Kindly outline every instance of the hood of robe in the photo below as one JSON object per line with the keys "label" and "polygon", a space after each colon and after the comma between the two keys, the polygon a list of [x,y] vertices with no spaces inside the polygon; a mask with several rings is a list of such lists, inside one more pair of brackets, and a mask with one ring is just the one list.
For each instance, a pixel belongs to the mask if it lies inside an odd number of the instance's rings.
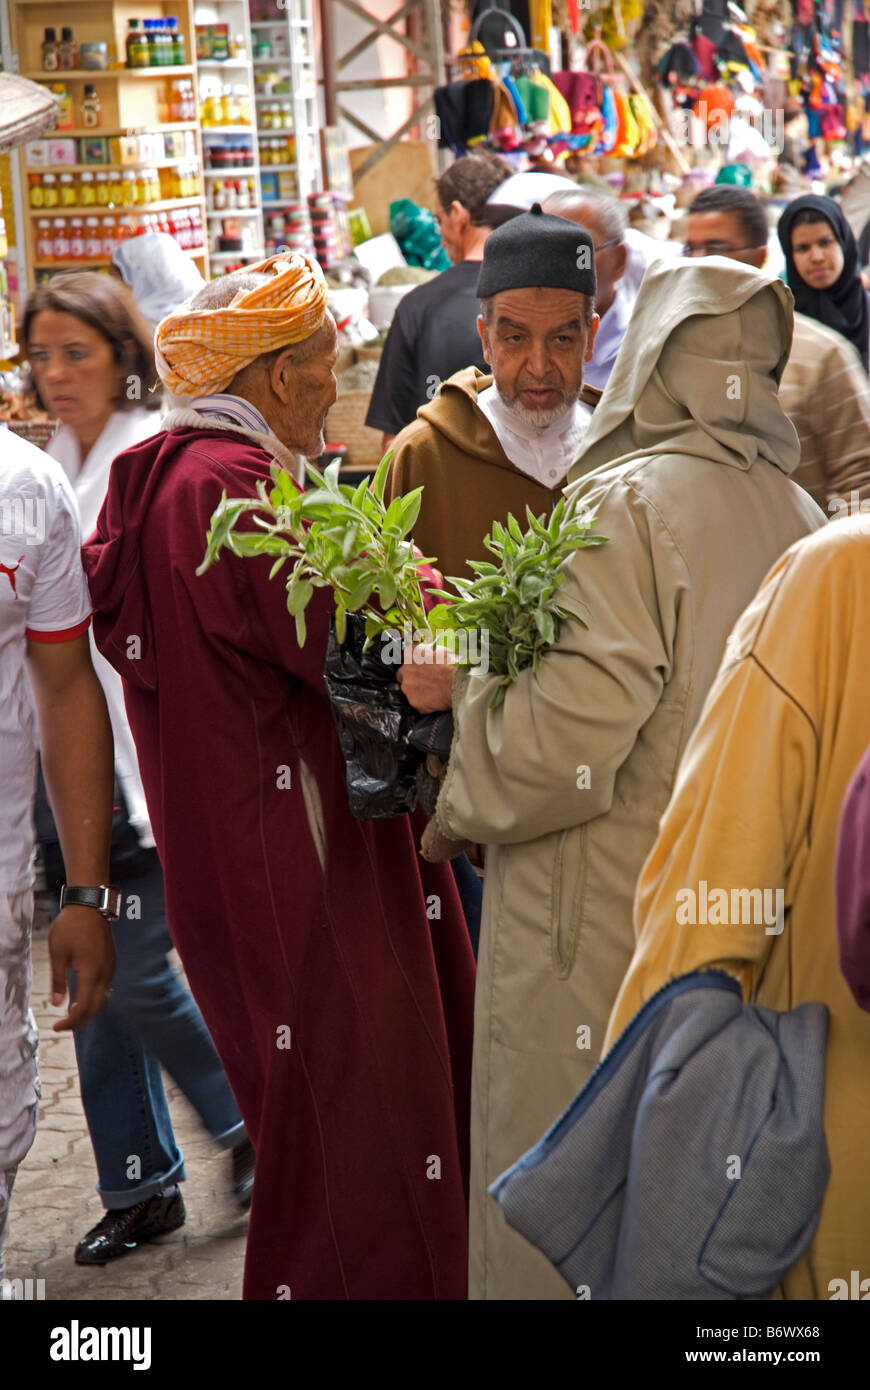
{"label": "hood of robe", "polygon": [[645,456],[668,454],[702,458],[746,470],[761,458],[789,475],[801,457],[798,435],[778,402],[778,386],[790,352],[793,329],[793,298],[783,282],[728,258],[656,261],[646,272],[623,343],[581,451],[568,476],[572,483],[600,466],[620,464]]}

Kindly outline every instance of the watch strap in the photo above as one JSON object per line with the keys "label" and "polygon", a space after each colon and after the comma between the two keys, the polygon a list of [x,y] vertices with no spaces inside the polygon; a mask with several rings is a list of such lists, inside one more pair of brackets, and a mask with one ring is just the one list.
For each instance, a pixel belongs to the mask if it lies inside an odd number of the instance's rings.
{"label": "watch strap", "polygon": [[121,890],[111,885],[87,886],[71,886],[64,884],[61,890],[60,899],[61,909],[69,905],[77,905],[91,907],[98,911],[108,920],[113,921],[119,919],[121,903]]}

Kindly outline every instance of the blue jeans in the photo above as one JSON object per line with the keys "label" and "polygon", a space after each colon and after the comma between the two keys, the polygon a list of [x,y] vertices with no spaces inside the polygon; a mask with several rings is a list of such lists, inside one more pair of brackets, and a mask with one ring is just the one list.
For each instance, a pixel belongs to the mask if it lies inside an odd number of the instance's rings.
{"label": "blue jeans", "polygon": [[[123,1209],[160,1192],[164,1187],[185,1178],[183,1155],[176,1144],[161,1075],[161,1063],[199,1114],[205,1126],[221,1147],[233,1148],[247,1138],[243,1122],[211,1038],[193,998],[172,971],[167,956],[172,946],[165,919],[162,873],[159,867],[142,877],[123,880],[121,918],[112,926],[118,963],[109,1002],[94,1019],[74,1033],[83,1105],[99,1174],[97,1190],[107,1210]],[[136,911],[137,898],[142,917],[128,916]]]}

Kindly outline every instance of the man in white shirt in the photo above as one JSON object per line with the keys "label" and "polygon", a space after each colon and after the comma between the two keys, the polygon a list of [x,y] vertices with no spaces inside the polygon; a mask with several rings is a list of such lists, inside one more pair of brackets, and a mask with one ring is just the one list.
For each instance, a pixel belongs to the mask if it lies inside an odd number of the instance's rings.
{"label": "man in white shirt", "polygon": [[91,664],[88,641],[90,601],[80,558],[80,537],[75,498],[60,467],[11,433],[4,435],[0,487],[0,1280],[4,1272],[2,1250],[13,1181],[35,1135],[39,1089],[36,1060],[37,1034],[30,1006],[34,839],[32,815],[36,770],[37,722],[45,776],[58,826],[71,898],[54,919],[50,939],[52,1005],[63,1003],[69,970],[76,976],[76,1000],[54,1030],[73,1029],[87,1022],[105,1004],[114,968],[114,948],[108,920],[117,915],[116,894],[107,881],[113,798],[112,737],[104,696]]}
{"label": "man in white shirt", "polygon": [[596,334],[594,248],[589,234],[564,218],[546,215],[538,205],[492,232],[485,245],[478,290],[482,311],[477,325],[491,378],[472,367],[453,375],[396,440],[387,492],[392,497],[423,484],[422,504],[413,537],[426,555],[436,557],[444,575],[470,575],[468,561],[488,558],[482,542],[496,520],[504,523],[509,512],[525,523],[526,505],[537,515],[550,513],[587,430],[597,393],[584,392],[584,366],[592,354]]}
{"label": "man in white shirt", "polygon": [[551,192],[543,204],[545,211],[574,221],[589,232],[594,244],[597,288],[595,306],[600,321],[592,357],[584,373],[586,384],[604,390],[626,331],[645,270],[651,262],[668,253],[660,243],[629,227],[625,204],[608,192],[593,185],[575,185]]}

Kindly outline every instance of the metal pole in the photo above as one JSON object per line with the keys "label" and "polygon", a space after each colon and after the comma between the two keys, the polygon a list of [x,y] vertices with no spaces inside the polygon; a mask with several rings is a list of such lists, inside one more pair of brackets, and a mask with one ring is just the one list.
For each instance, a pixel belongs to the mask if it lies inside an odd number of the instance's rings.
{"label": "metal pole", "polygon": [[338,122],[338,114],[336,84],[337,62],[332,10],[332,0],[319,0],[321,25],[322,65],[325,121],[325,126],[335,126]]}

